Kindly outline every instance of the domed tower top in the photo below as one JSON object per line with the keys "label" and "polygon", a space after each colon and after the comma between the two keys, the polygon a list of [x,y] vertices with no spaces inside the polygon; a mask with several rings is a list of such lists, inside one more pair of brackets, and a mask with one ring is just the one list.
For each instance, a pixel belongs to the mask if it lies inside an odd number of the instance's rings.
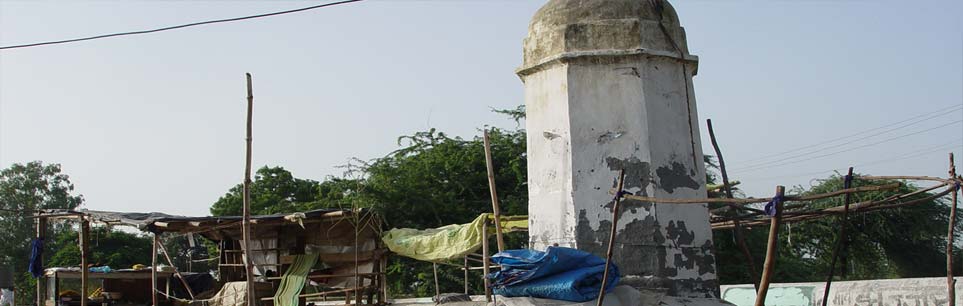
{"label": "domed tower top", "polygon": [[524,41],[524,62],[517,72],[524,77],[533,68],[560,59],[590,55],[615,55],[644,54],[662,55],[681,58],[689,56],[684,32],[674,9],[666,0],[551,0],[538,10],[530,22],[528,35]]}

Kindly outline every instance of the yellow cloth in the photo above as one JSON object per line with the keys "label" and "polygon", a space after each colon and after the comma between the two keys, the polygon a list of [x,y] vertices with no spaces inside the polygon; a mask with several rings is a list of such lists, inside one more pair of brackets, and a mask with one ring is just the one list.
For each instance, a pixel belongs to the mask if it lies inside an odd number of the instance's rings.
{"label": "yellow cloth", "polygon": [[[433,229],[420,230],[404,228],[400,229],[393,229],[384,234],[382,239],[391,251],[400,255],[424,261],[439,262],[463,257],[475,251],[482,245],[482,227],[486,218],[493,220],[493,215],[487,213],[481,215],[470,223],[466,224],[455,224]],[[502,232],[509,232],[528,228],[527,216],[500,216]],[[492,226],[489,234],[496,233]]]}

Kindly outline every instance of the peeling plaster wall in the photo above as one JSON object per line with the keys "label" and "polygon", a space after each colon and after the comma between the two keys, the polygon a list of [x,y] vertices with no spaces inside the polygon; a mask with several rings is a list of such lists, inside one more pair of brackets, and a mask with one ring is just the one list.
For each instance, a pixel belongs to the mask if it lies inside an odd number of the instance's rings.
{"label": "peeling plaster wall", "polygon": [[[611,227],[613,197],[609,192],[616,184],[615,176],[620,168],[626,171],[625,190],[637,195],[670,198],[705,198],[705,175],[693,92],[685,92],[692,74],[683,74],[682,61],[665,57],[638,55],[618,58],[581,58],[564,61],[524,77],[526,88],[530,202],[530,235],[532,248],[542,249],[554,243],[564,246],[572,246],[604,256]],[[614,258],[623,274],[645,277],[644,287],[667,288],[670,295],[693,297],[718,297],[718,289],[708,216],[706,205],[655,204],[625,200],[618,225]]]}
{"label": "peeling plaster wall", "polygon": [[[698,58],[688,54],[684,32],[671,5],[664,1],[614,0],[551,0],[533,17],[524,46],[524,64],[517,72],[525,84],[528,141],[530,240],[532,248],[541,249],[551,245],[572,246],[604,256],[612,226],[613,197],[608,191],[616,186],[616,175],[621,168],[626,171],[625,189],[633,194],[666,198],[704,198],[706,193],[699,124],[691,80],[697,68]],[[719,295],[707,205],[659,204],[625,201],[618,224],[613,256],[623,274],[631,276],[622,281],[638,287],[665,290],[669,296],[715,298]]]}

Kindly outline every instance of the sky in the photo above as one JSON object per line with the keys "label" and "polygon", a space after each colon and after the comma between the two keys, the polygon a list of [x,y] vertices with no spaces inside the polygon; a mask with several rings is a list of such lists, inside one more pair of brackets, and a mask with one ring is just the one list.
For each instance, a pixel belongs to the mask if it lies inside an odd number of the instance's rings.
{"label": "sky", "polygon": [[[545,1],[502,0],[448,1],[369,1],[267,18],[68,44],[0,51],[0,167],[37,160],[61,164],[90,210],[157,211],[185,215],[207,215],[209,206],[244,177],[245,72],[254,74],[254,166],[283,166],[296,176],[318,180],[343,174],[339,167],[353,158],[372,159],[397,149],[397,137],[433,128],[455,136],[475,137],[485,125],[514,129],[517,123],[490,110],[512,108],[523,103],[523,85],[514,72],[522,60],[521,46],[530,18]],[[860,174],[946,176],[948,152],[963,152],[963,1],[681,1],[672,1],[686,30],[690,52],[701,58],[694,82],[700,120],[711,118],[732,178],[741,181],[745,196],[770,196],[776,185],[807,187],[830,174],[853,165]],[[0,1],[0,46],[137,30],[304,7],[322,2],[292,1]],[[705,127],[701,127],[704,152],[713,152]]]}

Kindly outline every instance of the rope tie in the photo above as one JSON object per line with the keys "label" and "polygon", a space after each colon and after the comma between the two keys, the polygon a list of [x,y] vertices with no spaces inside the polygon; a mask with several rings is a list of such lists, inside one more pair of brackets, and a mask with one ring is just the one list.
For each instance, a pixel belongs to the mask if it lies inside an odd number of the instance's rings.
{"label": "rope tie", "polygon": [[771,199],[765,206],[765,213],[773,218],[776,214],[776,208],[778,204],[781,204],[784,200],[783,196],[779,195],[776,196]]}
{"label": "rope tie", "polygon": [[624,190],[619,190],[621,191],[616,192],[615,197],[614,195],[613,201],[618,201],[618,200],[626,195],[632,195],[632,193]]}

